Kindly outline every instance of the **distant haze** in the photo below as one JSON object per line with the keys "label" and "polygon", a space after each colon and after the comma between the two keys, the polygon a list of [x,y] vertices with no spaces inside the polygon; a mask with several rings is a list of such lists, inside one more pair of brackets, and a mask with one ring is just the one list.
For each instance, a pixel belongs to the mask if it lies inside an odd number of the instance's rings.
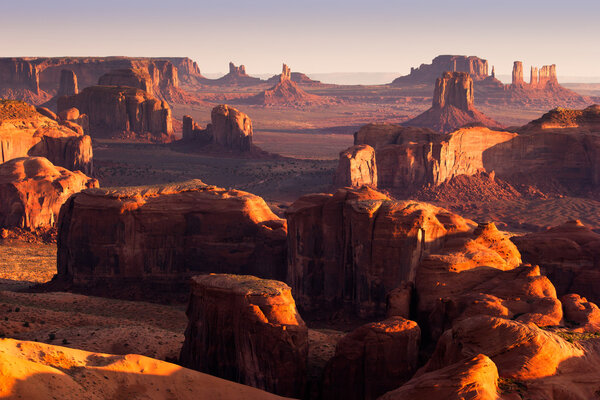
{"label": "distant haze", "polygon": [[[439,0],[306,0],[295,2],[260,0],[199,1],[195,0],[94,0],[14,1],[4,0],[0,14],[1,56],[99,56],[116,55],[139,56],[186,56],[196,60],[202,72],[226,71],[228,61],[245,65],[250,75],[279,73],[283,61],[299,72],[319,71],[313,77],[327,81],[325,73],[396,71],[401,75],[441,54],[475,55],[487,59],[500,76],[510,75],[513,60],[523,60],[526,74],[530,65],[557,64],[558,78],[595,76],[600,60],[600,48],[593,43],[600,35],[600,2],[588,0],[503,1],[457,0],[450,2]],[[364,75],[360,83],[383,83],[379,77]],[[350,76],[338,75],[339,83],[358,83]]]}

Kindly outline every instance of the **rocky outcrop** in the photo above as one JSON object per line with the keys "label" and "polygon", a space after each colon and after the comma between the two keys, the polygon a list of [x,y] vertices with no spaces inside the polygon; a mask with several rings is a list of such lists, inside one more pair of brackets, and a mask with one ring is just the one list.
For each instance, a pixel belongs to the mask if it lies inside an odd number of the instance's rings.
{"label": "rocky outcrop", "polygon": [[212,140],[214,144],[221,146],[227,149],[242,152],[246,152],[252,150],[252,137],[253,135],[252,122],[247,115],[234,108],[227,105],[220,105],[212,109],[211,116],[211,123],[207,128],[208,133],[212,136]]}
{"label": "rocky outcrop", "polygon": [[121,86],[137,88],[149,93],[151,95],[153,95],[153,83],[148,71],[141,69],[120,69],[111,71],[101,76],[98,81],[98,85],[105,86]]}
{"label": "rocky outcrop", "polygon": [[533,67],[532,65],[530,75],[530,85],[533,86],[537,86],[539,82],[539,72],[537,67]]}
{"label": "rocky outcrop", "polygon": [[571,221],[543,232],[511,237],[511,240],[515,243],[522,255],[524,261],[539,265],[544,275],[548,277],[556,287],[559,296],[574,293],[581,295],[596,303],[600,303],[600,296],[597,290],[600,279],[600,235],[584,225],[579,221]]}
{"label": "rocky outcrop", "polygon": [[460,72],[444,72],[441,77],[436,80],[433,99],[433,103],[431,108],[418,116],[404,123],[405,126],[410,126],[430,128],[443,133],[448,133],[468,124],[476,124],[486,126],[490,128],[502,128],[500,124],[483,114],[474,107],[473,81],[468,73]]}
{"label": "rocky outcrop", "polygon": [[568,294],[560,298],[563,307],[564,315],[564,319],[573,331],[578,332],[590,332],[594,333],[600,331],[600,308],[595,303],[589,302],[586,298],[576,294]]}
{"label": "rocky outcrop", "polygon": [[17,227],[33,230],[40,228],[52,228],[58,219],[60,208],[71,195],[87,188],[98,187],[98,181],[88,177],[79,171],[72,172],[64,168],[55,166],[45,158],[39,157],[13,159],[0,165],[0,227],[7,228]]}
{"label": "rocky outcrop", "polygon": [[285,64],[283,64],[282,72],[278,80],[274,86],[256,95],[244,100],[245,103],[254,104],[258,104],[270,106],[278,105],[289,106],[304,106],[314,104],[320,104],[328,101],[326,97],[310,94],[299,87],[298,84],[291,79],[291,69]]}
{"label": "rocky outcrop", "polygon": [[[156,400],[175,398],[180,400],[211,399],[283,400],[283,398],[257,389],[224,380],[163,361],[135,354],[115,355],[91,352],[36,342],[21,341],[10,339],[0,339],[0,369],[2,373],[2,384],[0,388],[0,398],[39,400],[57,398],[64,400],[78,400],[82,399],[97,400],[122,398]],[[77,373],[65,373],[65,371],[77,371]]]}
{"label": "rocky outcrop", "polygon": [[232,85],[249,86],[259,84],[263,82],[260,78],[253,77],[247,74],[246,70],[244,65],[236,66],[231,61],[229,64],[229,73],[220,78],[212,80],[208,79],[203,82],[207,84],[218,85]]}
{"label": "rocky outcrop", "polygon": [[2,58],[0,61],[0,88],[23,89],[29,90],[34,94],[38,95],[40,90],[39,83],[39,76],[37,68],[33,62],[19,58]]}
{"label": "rocky outcrop", "polygon": [[427,129],[381,124],[370,124],[361,128],[355,135],[355,145],[370,145],[375,149],[378,187],[405,193],[413,193],[428,185],[437,186],[458,175],[474,175],[487,170],[492,171],[500,161],[495,161],[492,168],[486,162],[486,151],[502,143],[508,142],[518,135],[513,132],[494,131],[482,127],[464,128],[446,135],[437,134]]}
{"label": "rocky outcrop", "polygon": [[212,274],[192,278],[192,291],[187,312],[189,323],[185,333],[186,338],[181,353],[180,362],[185,366],[210,374],[282,395],[301,397],[304,390],[308,352],[308,329],[296,309],[290,288],[282,282],[261,279],[251,276]]}
{"label": "rocky outcrop", "polygon": [[334,187],[351,187],[370,186],[377,189],[377,170],[375,154],[375,150],[369,145],[356,145],[340,153],[340,157],[334,180]]}
{"label": "rocky outcrop", "polygon": [[58,278],[90,290],[95,288],[103,295],[119,295],[122,287],[135,296],[135,288],[146,288],[152,293],[183,293],[189,277],[202,273],[218,272],[244,274],[283,280],[285,276],[286,223],[273,214],[262,198],[245,192],[222,189],[195,180],[183,183],[155,186],[86,190],[71,197],[61,211],[58,226]]}
{"label": "rocky outcrop", "polygon": [[62,124],[55,120],[48,117],[49,113],[43,114],[37,111],[35,107],[19,101],[0,101],[0,164],[18,157],[36,156],[44,157],[54,164],[72,170],[79,170],[90,176],[93,171],[93,156],[91,138],[81,134],[81,127]]}
{"label": "rocky outcrop", "polygon": [[442,55],[433,59],[431,64],[422,64],[417,68],[411,68],[410,75],[399,77],[393,81],[392,85],[400,86],[410,84],[433,84],[440,75],[446,71],[455,72],[464,72],[469,74],[476,81],[484,79],[488,77],[488,61],[474,56]]}
{"label": "rocky outcrop", "polygon": [[334,400],[338,399],[351,400],[373,400],[385,393],[396,388],[411,378],[417,367],[420,338],[420,329],[416,323],[400,317],[393,317],[384,321],[372,323],[362,326],[343,337],[337,344],[335,354],[326,367],[323,389],[322,398]]}
{"label": "rocky outcrop", "polygon": [[61,70],[60,83],[57,96],[69,96],[73,95],[78,94],[79,90],[78,89],[77,77],[73,71],[69,70]]}
{"label": "rocky outcrop", "polygon": [[167,103],[156,98],[143,90],[129,87],[109,86],[94,86],[86,88],[77,95],[58,98],[58,112],[68,108],[75,107],[81,112],[87,114],[89,118],[90,132],[91,136],[120,136],[142,138],[160,142],[172,141],[173,133],[171,118],[171,109]]}
{"label": "rocky outcrop", "polygon": [[417,376],[399,388],[385,394],[378,400],[430,400],[434,399],[455,400],[475,399],[480,400],[498,400],[498,371],[492,360],[483,354],[480,354],[471,358],[428,373]]}
{"label": "rocky outcrop", "polygon": [[200,70],[196,62],[187,57],[168,57],[163,59],[170,61],[177,69],[179,78],[183,83],[190,84],[196,84],[200,82],[205,79]]}
{"label": "rocky outcrop", "polygon": [[512,74],[512,81],[511,81],[513,86],[523,86],[524,84],[523,71],[523,65],[521,61],[515,61],[513,65]]}
{"label": "rocky outcrop", "polygon": [[332,309],[338,310],[344,307],[361,316],[385,315],[386,306],[386,294],[405,281],[414,281],[417,267],[425,252],[441,247],[448,236],[472,229],[473,223],[443,209],[428,204],[411,201],[392,201],[385,195],[366,187],[359,189],[340,189],[334,195],[322,194],[306,195],[295,201],[286,213],[289,228],[288,243],[288,281],[299,305],[303,310],[325,312]]}

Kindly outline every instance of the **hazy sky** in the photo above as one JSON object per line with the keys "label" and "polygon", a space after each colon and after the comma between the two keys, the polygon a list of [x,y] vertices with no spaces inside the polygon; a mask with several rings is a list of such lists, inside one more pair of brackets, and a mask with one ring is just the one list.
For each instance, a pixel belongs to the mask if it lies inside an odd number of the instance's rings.
{"label": "hazy sky", "polygon": [[489,60],[499,74],[510,74],[513,60],[523,60],[527,72],[530,66],[556,63],[559,76],[599,76],[600,0],[520,0],[474,1],[394,0],[305,0],[292,2],[281,0],[220,0],[204,1],[182,0],[51,0],[0,0],[0,56],[126,55],[131,56],[187,56],[197,61],[202,72],[225,72],[229,61],[245,64],[249,73],[279,72],[283,60],[298,72],[377,72],[388,71],[408,73],[411,66],[417,66],[440,54],[476,55]]}

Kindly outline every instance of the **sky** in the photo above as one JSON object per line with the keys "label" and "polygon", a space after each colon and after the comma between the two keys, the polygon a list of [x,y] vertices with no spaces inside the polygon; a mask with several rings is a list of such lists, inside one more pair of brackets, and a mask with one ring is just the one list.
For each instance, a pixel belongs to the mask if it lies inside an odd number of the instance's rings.
{"label": "sky", "polygon": [[395,72],[406,75],[412,66],[428,63],[439,54],[475,55],[487,59],[499,75],[510,74],[514,60],[523,60],[526,73],[530,67],[556,63],[558,76],[600,76],[600,46],[596,43],[600,37],[600,1],[596,0],[519,0],[474,0],[366,0],[300,0],[296,1],[246,0],[160,0],[51,0],[0,0],[0,56],[187,56],[196,61],[203,73],[227,72],[229,61],[245,65],[249,74],[279,73],[283,62],[300,72]]}

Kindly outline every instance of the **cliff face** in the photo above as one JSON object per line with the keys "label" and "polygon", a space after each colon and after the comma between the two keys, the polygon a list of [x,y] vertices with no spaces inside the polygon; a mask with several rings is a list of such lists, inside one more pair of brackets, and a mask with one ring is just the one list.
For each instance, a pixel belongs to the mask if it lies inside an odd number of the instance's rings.
{"label": "cliff face", "polygon": [[172,140],[173,131],[171,119],[171,109],[165,101],[158,100],[143,90],[134,88],[113,86],[94,86],[85,88],[79,95],[62,97],[58,99],[58,112],[73,107],[77,108],[80,112],[88,115],[89,119],[90,131],[91,135],[106,136],[121,135],[141,137],[156,141],[165,142]]}
{"label": "cliff face", "polygon": [[122,69],[111,71],[101,76],[98,81],[98,85],[105,86],[121,86],[137,88],[147,92],[151,95],[153,95],[153,89],[154,85],[152,77],[149,75],[148,71],[141,69]]}
{"label": "cliff face", "polygon": [[235,151],[246,152],[252,150],[252,139],[253,133],[252,122],[248,116],[234,108],[227,105],[220,105],[212,109],[211,116],[211,123],[207,128],[208,133],[212,136],[213,143]]}
{"label": "cliff face", "polygon": [[441,55],[433,59],[431,64],[423,64],[417,68],[411,68],[411,73],[406,76],[399,77],[392,82],[393,85],[416,84],[432,84],[443,73],[447,71],[454,72],[464,72],[469,74],[474,81],[482,80],[488,77],[488,61],[474,56]]}
{"label": "cliff face", "polygon": [[58,276],[80,287],[98,288],[101,295],[116,295],[110,288],[136,288],[145,287],[158,292],[184,293],[191,276],[214,272],[255,275],[264,278],[285,279],[285,257],[286,223],[273,214],[262,198],[245,192],[216,188],[196,180],[177,184],[155,186],[109,189],[89,189],[71,197],[61,211],[58,226]]}
{"label": "cliff face", "polygon": [[34,94],[38,94],[40,89],[39,84],[39,75],[35,64],[28,60],[16,58],[4,58],[0,60],[0,88],[25,89],[32,91]]}
{"label": "cliff face", "polygon": [[192,278],[190,302],[187,311],[189,322],[180,359],[183,365],[212,375],[269,391],[280,395],[302,398],[305,388],[308,351],[308,329],[297,311],[289,286],[282,282],[241,275],[211,274]]}
{"label": "cliff face", "polygon": [[501,125],[477,110],[474,106],[474,98],[473,81],[468,73],[460,72],[444,72],[441,77],[436,80],[433,98],[433,103],[431,108],[420,115],[404,123],[403,125],[430,128],[445,133],[451,132],[467,124],[475,124],[482,125],[493,128],[500,128]]}
{"label": "cliff face", "polygon": [[72,170],[80,170],[89,175],[93,173],[93,156],[91,138],[81,133],[81,127],[75,125],[71,128],[38,112],[35,107],[22,102],[14,101],[0,101],[0,164],[18,157],[36,156],[48,158],[53,164]]}
{"label": "cliff face", "polygon": [[58,219],[59,212],[62,205],[72,194],[87,188],[98,187],[98,181],[88,177],[79,171],[72,172],[64,168],[55,166],[45,158],[41,157],[16,158],[0,165],[0,227],[16,227],[29,229],[46,228],[53,227]]}
{"label": "cliff face", "polygon": [[369,186],[377,189],[378,176],[377,173],[377,167],[375,155],[375,150],[370,146],[362,144],[354,146],[340,153],[340,157],[334,180],[334,187],[352,187]]}
{"label": "cliff face", "polygon": [[73,71],[69,70],[61,70],[60,84],[57,96],[68,96],[78,94],[79,90],[78,89],[78,84],[77,77]]}

